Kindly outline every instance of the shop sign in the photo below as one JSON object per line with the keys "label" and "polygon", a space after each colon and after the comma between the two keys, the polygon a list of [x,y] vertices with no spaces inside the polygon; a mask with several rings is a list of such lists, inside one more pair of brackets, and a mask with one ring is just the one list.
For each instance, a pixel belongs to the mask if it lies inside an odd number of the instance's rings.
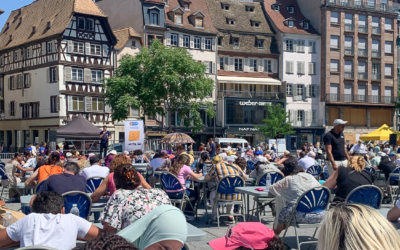
{"label": "shop sign", "polygon": [[255,101],[248,100],[246,101],[239,101],[239,105],[242,106],[264,106],[268,104],[269,105],[273,104],[271,102]]}
{"label": "shop sign", "polygon": [[245,127],[243,128],[239,127],[238,130],[238,131],[249,132],[258,132],[258,129],[253,127],[254,128],[249,127]]}

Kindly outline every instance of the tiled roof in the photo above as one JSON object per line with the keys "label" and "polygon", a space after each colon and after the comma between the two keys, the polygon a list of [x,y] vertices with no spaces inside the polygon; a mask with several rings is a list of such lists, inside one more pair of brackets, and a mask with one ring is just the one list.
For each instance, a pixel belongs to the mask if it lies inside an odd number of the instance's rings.
{"label": "tiled roof", "polygon": [[145,0],[142,2],[149,3],[164,4],[164,1],[162,0]]}
{"label": "tiled roof", "polygon": [[141,36],[131,27],[121,29],[112,31],[118,40],[117,44],[115,46],[116,49],[122,49],[126,44],[132,37],[139,38],[141,41]]}
{"label": "tiled roof", "polygon": [[[26,43],[42,39],[63,33],[70,21],[73,13],[77,13],[105,17],[105,16],[92,0],[37,0],[30,4],[19,9],[12,11],[0,35],[0,50],[11,48]],[[35,26],[35,33],[33,31]]]}
{"label": "tiled roof", "polygon": [[[179,0],[168,0],[168,6],[165,6],[166,18],[166,24],[170,27],[174,27],[204,32],[216,34],[217,32],[212,23],[210,14],[209,14],[206,2],[206,0],[200,0],[192,1],[189,6],[190,10],[185,10],[184,6],[181,6]],[[199,13],[204,14],[203,24],[204,28],[196,28],[192,22],[191,22],[189,17]],[[174,21],[172,11],[175,10],[180,11],[176,8],[183,10],[182,24],[175,24]],[[189,0],[185,2],[190,2]]]}
{"label": "tiled roof", "polygon": [[[279,31],[284,33],[301,34],[318,34],[312,26],[309,21],[309,28],[306,30],[302,28],[301,23],[302,21],[307,20],[303,15],[298,5],[296,0],[264,0],[264,6],[268,16],[274,24],[274,25]],[[289,27],[285,25],[284,21],[288,19],[294,20],[294,27]],[[279,5],[279,11],[272,10],[272,5],[277,4]],[[294,8],[294,14],[289,13],[287,7],[290,6]]]}

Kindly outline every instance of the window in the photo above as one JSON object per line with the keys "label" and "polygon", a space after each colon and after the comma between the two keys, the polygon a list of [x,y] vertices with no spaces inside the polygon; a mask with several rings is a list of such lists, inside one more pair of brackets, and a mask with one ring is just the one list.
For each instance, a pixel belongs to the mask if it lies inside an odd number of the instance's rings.
{"label": "window", "polygon": [[375,7],[376,1],[377,0],[368,0],[367,3],[368,7]]}
{"label": "window", "polygon": [[211,74],[213,73],[213,62],[211,61],[208,61],[204,62],[204,63],[206,67],[206,72],[204,73]]}
{"label": "window", "polygon": [[246,5],[245,8],[246,12],[254,12],[254,6],[250,6]]}
{"label": "window", "polygon": [[393,19],[387,18],[385,18],[385,30],[389,30],[389,31],[393,30]]}
{"label": "window", "polygon": [[359,15],[358,18],[358,28],[359,32],[361,32],[366,33],[367,31],[367,17],[364,15]]}
{"label": "window", "polygon": [[96,83],[101,83],[103,79],[103,71],[99,70],[91,70],[91,82]]}
{"label": "window", "polygon": [[72,68],[72,81],[81,81],[82,83],[83,79],[83,69],[81,68]]}
{"label": "window", "polygon": [[188,48],[190,48],[190,36],[185,35],[184,37],[183,35],[183,47]]}
{"label": "window", "polygon": [[301,62],[297,62],[297,74],[300,75],[304,75],[305,73],[305,64],[302,60]]}
{"label": "window", "polygon": [[23,76],[23,85],[24,83],[23,87],[25,88],[29,88],[31,85],[31,77],[30,73],[25,73]]}
{"label": "window", "polygon": [[15,50],[13,54],[14,58],[13,56],[14,63],[16,61],[18,61],[18,54]]}
{"label": "window", "polygon": [[53,51],[53,43],[51,42],[47,42],[47,49],[46,47],[47,53],[52,53]]}
{"label": "window", "polygon": [[16,89],[15,82],[15,76],[10,76],[9,79],[9,90],[13,90]]}
{"label": "window", "polygon": [[234,19],[228,18],[226,18],[226,24],[234,25],[235,23]]}
{"label": "window", "polygon": [[86,18],[86,30],[93,31],[94,31],[94,20],[89,18]]}
{"label": "window", "polygon": [[55,67],[50,67],[49,70],[49,81],[50,83],[54,83],[57,82],[57,68]]}
{"label": "window", "polygon": [[287,26],[291,28],[295,27],[294,26],[294,22],[295,24],[294,20],[287,20]]}
{"label": "window", "polygon": [[339,13],[337,12],[333,12],[332,10],[330,17],[330,23],[333,24],[339,24]]}
{"label": "window", "polygon": [[219,68],[220,70],[224,70],[225,69],[224,64],[224,57],[219,57]]}
{"label": "window", "polygon": [[221,9],[225,10],[229,10],[230,9],[230,5],[229,4],[221,3]]}
{"label": "window", "polygon": [[250,25],[253,27],[260,27],[260,22],[256,21],[250,20]]}
{"label": "window", "polygon": [[180,14],[175,14],[174,16],[174,20],[175,24],[182,24],[182,15]]}
{"label": "window", "polygon": [[92,112],[103,112],[104,110],[104,103],[103,99],[99,98],[92,97],[91,99],[92,103]]}
{"label": "window", "polygon": [[372,29],[372,33],[374,34],[378,34],[382,33],[380,31],[380,18],[378,17],[372,17],[372,25],[371,23]]}
{"label": "window", "polygon": [[170,44],[173,46],[178,46],[178,34],[171,34],[170,37]]}
{"label": "window", "polygon": [[302,24],[303,29],[308,30],[309,28],[309,21],[303,21]]}
{"label": "window", "polygon": [[201,38],[199,37],[194,37],[194,48],[197,49],[201,49]]}
{"label": "window", "polygon": [[223,38],[224,37],[218,37],[218,46],[222,46]]}
{"label": "window", "polygon": [[385,41],[385,53],[390,54],[394,53],[393,52],[392,47],[393,49],[393,42],[391,41]]}
{"label": "window", "polygon": [[391,64],[385,64],[385,76],[386,76],[392,77],[393,75],[392,76],[393,71],[392,73],[393,65]]}
{"label": "window", "polygon": [[90,54],[93,55],[101,55],[101,45],[97,44],[90,44]]}
{"label": "window", "polygon": [[59,108],[58,107],[58,96],[50,96],[50,109],[51,113],[57,113]]}
{"label": "window", "polygon": [[239,46],[239,38],[237,37],[231,37],[231,45],[232,43],[234,48],[238,48]]}
{"label": "window", "polygon": [[133,48],[137,48],[137,45],[135,40],[132,40],[131,43],[131,47]]}
{"label": "window", "polygon": [[158,27],[159,23],[159,12],[154,10],[150,12],[150,24],[153,25],[157,25]]}
{"label": "window", "polygon": [[73,42],[73,53],[79,53],[83,54],[84,52],[84,43],[78,42]]}
{"label": "window", "polygon": [[309,41],[309,51],[307,52],[312,53],[316,53],[316,42],[314,41]]}
{"label": "window", "polygon": [[330,38],[330,48],[334,49],[338,49],[339,47],[339,36],[334,36],[333,34]]}
{"label": "window", "polygon": [[331,60],[330,63],[330,71],[333,72],[338,72],[339,68],[339,60]]}
{"label": "window", "polygon": [[273,10],[279,12],[280,11],[280,7],[279,4],[273,4],[272,7]]}
{"label": "window", "polygon": [[315,62],[309,62],[308,65],[308,74],[311,75],[315,75],[316,73],[316,66]]}
{"label": "window", "polygon": [[250,59],[250,71],[252,72],[256,72],[258,71],[257,60],[258,59]]}
{"label": "window", "polygon": [[291,61],[287,61],[285,62],[286,70],[285,72],[288,74],[293,74],[293,62]]}
{"label": "window", "polygon": [[196,18],[195,19],[195,27],[200,28],[204,27],[203,24],[203,17],[198,17]]}
{"label": "window", "polygon": [[346,60],[345,62],[344,71],[347,73],[351,73],[353,70],[353,61]]}
{"label": "window", "polygon": [[22,74],[18,74],[16,77],[17,83],[17,89],[22,89],[23,87],[23,76]]}
{"label": "window", "polygon": [[69,111],[84,111],[84,97],[77,96],[73,96],[69,98],[71,103],[69,105]]}
{"label": "window", "polygon": [[79,17],[78,20],[78,29],[84,30],[85,28],[85,18],[81,17]]}
{"label": "window", "polygon": [[348,54],[348,51],[352,51],[351,52],[350,54],[354,53],[352,52],[353,48],[353,37],[346,36],[345,39],[344,45],[345,47],[345,54]]}
{"label": "window", "polygon": [[20,104],[21,108],[21,111],[23,112],[21,112],[23,120],[24,119],[29,118],[29,103],[23,103],[25,104]]}
{"label": "window", "polygon": [[345,25],[353,25],[353,15],[349,13],[345,13]]}
{"label": "window", "polygon": [[297,96],[303,96],[304,92],[304,85],[300,84],[297,84],[296,87],[297,92]]}
{"label": "window", "polygon": [[10,116],[15,116],[15,101],[11,101],[10,104]]}
{"label": "window", "polygon": [[38,118],[39,116],[39,103],[32,103],[30,104],[31,110],[31,117],[34,118]]}
{"label": "window", "polygon": [[287,10],[289,14],[294,14],[295,12],[295,8],[293,6],[289,6],[288,5]]}
{"label": "window", "polygon": [[297,52],[304,53],[305,49],[304,51],[305,41],[303,40],[297,40],[297,44],[296,49],[297,47]]}
{"label": "window", "polygon": [[272,73],[272,61],[267,59],[265,59],[264,62],[264,72]]}
{"label": "window", "polygon": [[256,37],[256,47],[259,49],[263,49],[264,47],[264,40],[262,39],[257,39]]}
{"label": "window", "polygon": [[94,20],[90,18],[86,18],[80,17],[78,19],[78,29],[83,30],[94,31]]}
{"label": "window", "polygon": [[205,41],[205,50],[212,50],[212,39],[210,38],[206,38]]}
{"label": "window", "polygon": [[293,52],[293,47],[294,49],[293,44],[293,40],[288,40],[290,39],[286,40],[285,41],[285,51],[288,51]]}
{"label": "window", "polygon": [[286,87],[286,92],[287,96],[292,96],[293,94],[293,88],[292,84],[287,84]]}
{"label": "window", "polygon": [[235,58],[234,61],[235,72],[236,71],[243,71],[243,59],[239,58]]}

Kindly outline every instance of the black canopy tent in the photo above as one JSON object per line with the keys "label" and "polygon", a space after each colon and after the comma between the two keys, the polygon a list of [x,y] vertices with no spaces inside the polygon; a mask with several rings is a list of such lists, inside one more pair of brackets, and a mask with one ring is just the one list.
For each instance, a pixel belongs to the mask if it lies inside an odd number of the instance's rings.
{"label": "black canopy tent", "polygon": [[94,151],[98,151],[98,147],[99,137],[101,130],[86,119],[82,116],[79,115],[67,124],[57,129],[57,133],[56,138],[64,138],[64,151],[72,150],[73,149],[81,151],[85,154],[89,151],[93,152]]}

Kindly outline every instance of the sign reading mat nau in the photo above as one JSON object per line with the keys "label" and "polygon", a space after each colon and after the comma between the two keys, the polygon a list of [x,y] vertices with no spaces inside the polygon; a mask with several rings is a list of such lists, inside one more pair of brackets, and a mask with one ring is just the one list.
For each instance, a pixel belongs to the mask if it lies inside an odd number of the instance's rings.
{"label": "sign reading mat nau", "polygon": [[139,149],[143,151],[144,149],[144,125],[142,120],[138,120],[132,121],[133,120],[128,120],[124,122],[125,134],[125,150],[128,151],[138,150]]}

